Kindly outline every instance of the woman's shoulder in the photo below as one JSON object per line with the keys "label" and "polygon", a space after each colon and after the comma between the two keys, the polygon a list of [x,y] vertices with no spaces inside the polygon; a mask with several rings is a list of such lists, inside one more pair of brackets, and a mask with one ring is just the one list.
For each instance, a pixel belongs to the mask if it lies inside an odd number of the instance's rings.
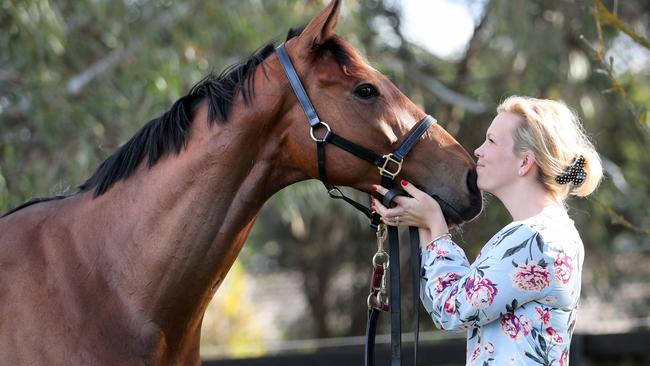
{"label": "woman's shoulder", "polygon": [[539,214],[524,220],[514,223],[516,226],[520,224],[539,238],[544,248],[552,253],[559,252],[565,252],[577,254],[583,250],[583,246],[582,241],[573,221],[562,207],[551,206],[546,208]]}
{"label": "woman's shoulder", "polygon": [[526,219],[512,221],[496,233],[485,245],[477,257],[477,261],[482,256],[488,253],[493,256],[496,255],[505,255],[504,253],[513,248],[521,248],[533,244],[543,252],[554,252],[560,250],[568,250],[568,247],[576,248],[581,246],[581,242],[573,222],[562,208],[558,207],[553,207],[545,209],[538,214]]}

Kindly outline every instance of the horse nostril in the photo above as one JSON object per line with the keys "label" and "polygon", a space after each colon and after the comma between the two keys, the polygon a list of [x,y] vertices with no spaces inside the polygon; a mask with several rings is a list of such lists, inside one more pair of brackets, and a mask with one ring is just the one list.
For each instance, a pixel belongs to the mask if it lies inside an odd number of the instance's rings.
{"label": "horse nostril", "polygon": [[471,193],[480,193],[480,191],[477,184],[477,174],[476,169],[470,169],[467,175],[467,182],[468,188]]}

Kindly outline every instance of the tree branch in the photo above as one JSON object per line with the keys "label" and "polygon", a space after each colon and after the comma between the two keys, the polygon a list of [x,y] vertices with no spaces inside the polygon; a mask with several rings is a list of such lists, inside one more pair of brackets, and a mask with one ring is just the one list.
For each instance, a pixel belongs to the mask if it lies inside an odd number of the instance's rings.
{"label": "tree branch", "polygon": [[492,2],[488,2],[485,6],[483,13],[479,22],[475,27],[464,56],[462,60],[458,63],[456,75],[456,79],[452,87],[456,90],[461,90],[466,81],[469,70],[470,61],[477,55],[482,45],[481,33],[487,23],[489,13]]}
{"label": "tree branch", "polygon": [[142,43],[142,39],[139,40],[130,45],[130,47],[122,49],[113,50],[105,57],[96,62],[82,72],[70,78],[66,85],[66,89],[69,94],[74,96],[78,95],[87,84],[100,75],[116,66],[123,57],[129,50]]}
{"label": "tree branch", "polygon": [[600,200],[594,197],[594,201],[604,209],[606,210],[612,220],[613,224],[618,224],[637,233],[650,236],[650,229],[646,228],[641,228],[635,225],[622,215],[618,213],[611,207]]}
{"label": "tree branch", "polygon": [[419,70],[417,66],[411,63],[406,66],[409,70],[408,77],[414,82],[428,89],[429,91],[443,100],[453,105],[470,112],[478,114],[486,112],[489,109],[487,105],[479,101],[461,94],[449,88],[436,78]]}
{"label": "tree branch", "polygon": [[650,50],[650,40],[638,34],[625,24],[613,13],[608,10],[601,0],[594,0],[596,5],[595,14],[596,19],[601,23],[605,25],[611,25],[615,27],[626,34],[630,37],[637,43]]}
{"label": "tree branch", "polygon": [[384,57],[384,59],[394,64],[406,64],[405,69],[409,70],[407,77],[413,82],[425,88],[433,94],[448,103],[467,111],[478,114],[483,113],[488,110],[488,106],[481,102],[466,96],[453,90],[447,86],[428,72],[423,71],[421,66],[414,61],[413,55],[408,46],[414,46],[406,40],[401,32],[401,15],[399,10],[390,9],[383,7],[383,15],[394,18],[393,29],[397,37],[399,37],[401,42],[398,52],[401,57],[401,60],[394,57]]}
{"label": "tree branch", "polygon": [[[617,17],[606,9],[600,0],[594,0],[596,5],[594,9],[594,17],[596,22],[598,47],[595,46],[582,35],[580,35],[580,39],[584,42],[593,55],[596,61],[600,64],[601,68],[596,70],[608,77],[612,86],[607,92],[614,92],[618,94],[622,97],[626,107],[635,119],[635,124],[642,133],[650,134],[650,127],[648,123],[646,110],[642,108],[638,108],[631,100],[624,87],[616,78],[614,74],[613,57],[606,59],[606,48],[602,30],[601,19],[606,19],[605,24],[614,24],[619,30],[625,31],[616,24],[626,27]],[[614,18],[618,23],[614,23]]]}
{"label": "tree branch", "polygon": [[[75,96],[79,94],[86,85],[99,76],[109,71],[119,64],[126,54],[140,47],[148,37],[141,37],[130,43],[126,48],[113,50],[107,55],[90,66],[85,70],[69,79],[66,85],[66,89],[69,94]],[[179,6],[178,10],[170,14],[166,13],[162,16],[156,16],[151,29],[145,32],[147,34],[156,32],[161,29],[168,28],[176,19],[185,15],[188,11],[190,7],[186,2]]]}

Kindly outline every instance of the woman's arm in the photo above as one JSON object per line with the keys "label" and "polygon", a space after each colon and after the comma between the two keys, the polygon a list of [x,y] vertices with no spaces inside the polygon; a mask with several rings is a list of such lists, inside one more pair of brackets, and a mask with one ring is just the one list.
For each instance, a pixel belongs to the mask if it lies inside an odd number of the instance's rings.
{"label": "woman's arm", "polygon": [[424,274],[421,280],[421,298],[424,305],[438,327],[448,330],[463,329],[480,326],[498,319],[502,316],[531,301],[544,298],[549,294],[554,278],[554,260],[546,254],[547,247],[539,234],[526,225],[520,224],[503,231],[490,247],[485,249],[485,253],[470,266],[462,249],[446,237],[431,244],[428,250],[423,250],[422,263]]}

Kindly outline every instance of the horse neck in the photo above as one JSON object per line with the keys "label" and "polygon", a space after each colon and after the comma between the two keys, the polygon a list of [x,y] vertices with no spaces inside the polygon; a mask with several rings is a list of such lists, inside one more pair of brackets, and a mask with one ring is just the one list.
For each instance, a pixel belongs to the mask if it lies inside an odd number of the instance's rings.
{"label": "horse neck", "polygon": [[[167,337],[181,337],[189,332],[198,333],[205,308],[237,256],[252,227],[256,216],[263,204],[272,194],[288,184],[303,179],[300,173],[276,166],[277,162],[284,160],[281,144],[282,121],[275,117],[264,118],[264,109],[244,107],[240,101],[234,104],[230,121],[225,124],[208,126],[206,106],[200,108],[193,122],[187,148],[177,156],[168,156],[150,169],[143,164],[135,175],[117,184],[106,193],[90,201],[86,213],[82,213],[77,224],[93,226],[86,218],[101,213],[103,229],[96,228],[105,237],[88,239],[103,244],[107,263],[107,276],[113,276],[112,282],[120,282],[129,293],[137,293],[142,302],[133,305],[160,327]],[[272,116],[280,113],[267,113]]]}

